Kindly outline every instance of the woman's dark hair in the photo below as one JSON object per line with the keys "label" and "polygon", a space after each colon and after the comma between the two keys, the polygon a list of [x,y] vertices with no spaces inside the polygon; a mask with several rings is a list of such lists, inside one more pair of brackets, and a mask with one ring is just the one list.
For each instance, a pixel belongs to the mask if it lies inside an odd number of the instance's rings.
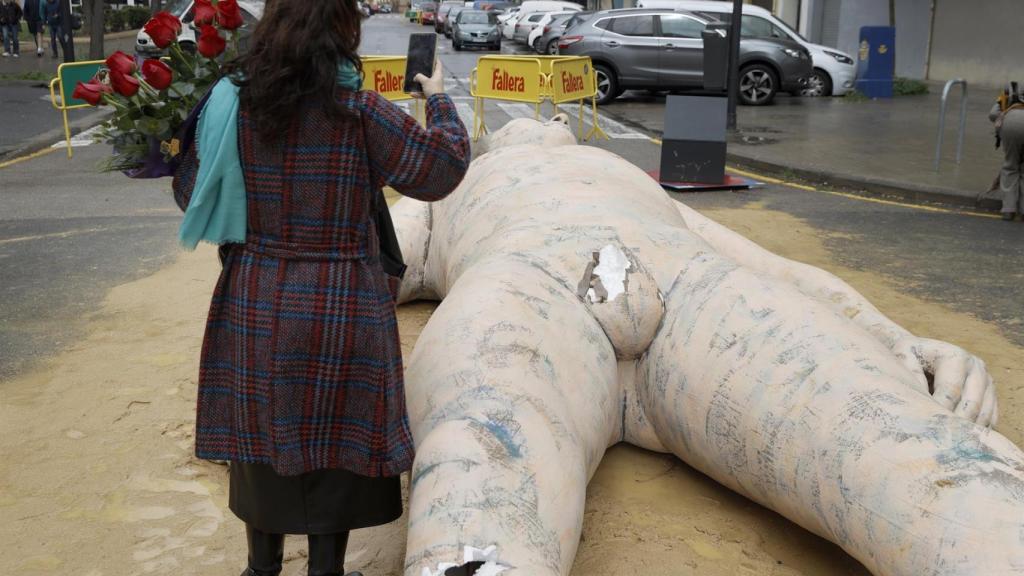
{"label": "woman's dark hair", "polygon": [[334,104],[339,64],[349,59],[361,75],[362,70],[357,51],[360,41],[361,14],[355,0],[267,0],[264,13],[251,38],[249,51],[229,66],[228,71],[239,73],[240,98],[261,136],[267,138],[281,135],[301,111],[301,105],[311,102],[322,102],[331,116],[338,117],[351,113]]}

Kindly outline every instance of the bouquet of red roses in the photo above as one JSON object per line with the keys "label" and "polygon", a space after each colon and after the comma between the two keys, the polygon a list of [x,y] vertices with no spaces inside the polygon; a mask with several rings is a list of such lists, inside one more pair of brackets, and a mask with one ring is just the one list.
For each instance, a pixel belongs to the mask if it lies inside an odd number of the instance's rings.
{"label": "bouquet of red roses", "polygon": [[124,171],[129,177],[147,178],[171,175],[179,151],[176,137],[204,95],[221,76],[221,64],[238,55],[238,37],[243,21],[237,0],[195,0],[194,25],[198,33],[195,49],[186,49],[178,42],[183,26],[178,18],[167,12],[159,12],[143,28],[157,47],[167,51],[167,57],[139,60],[119,50],[107,58],[105,67],[90,81],[76,85],[73,97],[97,106],[110,106],[114,113],[98,132],[95,139],[113,145],[114,154],[100,166],[102,171]]}

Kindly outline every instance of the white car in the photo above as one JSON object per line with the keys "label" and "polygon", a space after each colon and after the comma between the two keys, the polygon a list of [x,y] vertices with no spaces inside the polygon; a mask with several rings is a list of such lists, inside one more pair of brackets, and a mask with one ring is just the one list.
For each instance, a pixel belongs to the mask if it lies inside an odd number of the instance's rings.
{"label": "white car", "polygon": [[501,22],[502,26],[502,34],[505,39],[513,40],[515,31],[515,26],[518,20],[525,17],[529,14],[540,12],[569,11],[581,11],[583,7],[579,4],[560,0],[526,0],[518,7],[518,11],[510,18]]}
{"label": "white car", "polygon": [[[184,49],[194,49],[196,45],[196,31],[191,24],[194,20],[193,0],[178,0],[174,2],[166,3],[165,9],[179,18],[183,24],[178,40]],[[238,4],[241,9],[243,20],[243,25],[242,29],[251,32],[255,24],[263,15],[265,4],[264,0],[239,0]],[[142,55],[158,54],[163,51],[155,46],[147,33],[143,29],[138,32],[136,40],[136,52]]]}
{"label": "white car", "polygon": [[573,11],[562,11],[558,12],[552,12],[546,13],[529,33],[526,44],[540,54],[542,51],[535,45],[538,39],[545,33],[546,29],[551,23],[553,19],[559,16],[576,13]]}
{"label": "white car", "polygon": [[[856,61],[852,56],[830,47],[811,43],[766,9],[750,4],[742,4],[743,15],[742,32],[744,36],[789,39],[803,46],[811,53],[814,69],[807,86],[801,93],[807,96],[840,96],[853,89],[856,77]],[[727,22],[731,19],[733,6],[731,2],[702,0],[638,0],[637,8],[656,8],[679,9],[707,15],[715,19]]]}

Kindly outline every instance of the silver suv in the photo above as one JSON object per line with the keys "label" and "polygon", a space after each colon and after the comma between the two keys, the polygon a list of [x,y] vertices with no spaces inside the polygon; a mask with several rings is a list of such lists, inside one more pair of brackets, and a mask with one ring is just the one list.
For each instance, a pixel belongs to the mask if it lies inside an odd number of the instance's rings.
{"label": "silver suv", "polygon": [[[559,42],[559,54],[588,56],[592,59],[598,83],[598,104],[607,104],[629,89],[670,90],[702,89],[703,83],[704,45],[701,32],[710,24],[722,23],[688,11],[663,9],[621,9],[597,12],[566,30]],[[811,56],[805,47],[789,40],[769,38],[742,38],[739,58],[740,72],[739,100],[747,105],[762,105],[770,103],[778,91],[799,92],[813,71]]]}

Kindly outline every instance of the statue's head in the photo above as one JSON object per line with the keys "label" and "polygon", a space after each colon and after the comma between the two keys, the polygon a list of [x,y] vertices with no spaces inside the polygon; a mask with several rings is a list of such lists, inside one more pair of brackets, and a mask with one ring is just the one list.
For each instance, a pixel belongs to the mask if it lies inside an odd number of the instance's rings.
{"label": "statue's head", "polygon": [[576,144],[576,139],[569,126],[569,118],[565,113],[561,113],[544,122],[527,118],[514,119],[495,132],[481,138],[476,145],[476,153],[480,155],[499,148],[518,145],[533,145],[546,148]]}

